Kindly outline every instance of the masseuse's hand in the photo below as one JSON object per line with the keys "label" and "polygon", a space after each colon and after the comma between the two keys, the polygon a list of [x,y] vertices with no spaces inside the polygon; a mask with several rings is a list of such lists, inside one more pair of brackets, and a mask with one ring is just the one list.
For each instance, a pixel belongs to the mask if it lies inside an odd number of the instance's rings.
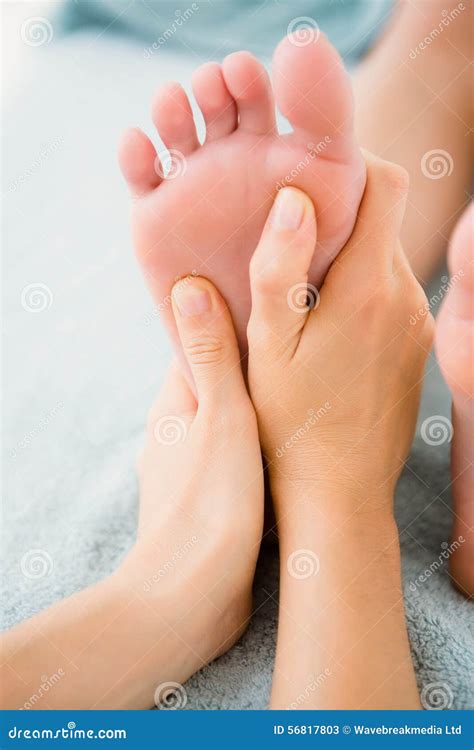
{"label": "masseuse's hand", "polygon": [[[398,532],[392,513],[394,488],[413,436],[425,360],[431,344],[433,325],[430,316],[412,315],[425,307],[426,299],[406,261],[398,241],[407,191],[407,178],[396,166],[369,159],[367,185],[353,235],[330,270],[319,295],[306,283],[316,237],[314,211],[310,200],[297,189],[282,189],[251,264],[252,312],[249,327],[249,383],[269,468],[271,492],[276,506],[280,546],[280,608],[277,649],[271,704],[275,708],[338,709],[416,709],[420,706],[404,616]],[[305,306],[307,292],[314,309]]]}
{"label": "masseuse's hand", "polygon": [[263,449],[269,462],[274,495],[278,501],[278,488],[299,485],[348,487],[354,492],[354,507],[365,510],[378,505],[382,490],[390,497],[412,441],[425,360],[432,341],[433,325],[430,314],[411,316],[425,306],[426,299],[407,262],[398,240],[407,194],[407,179],[402,169],[369,156],[367,185],[354,233],[330,271],[319,294],[311,285],[308,289],[309,308],[306,303],[306,285],[317,232],[312,202],[299,189],[281,189],[251,264],[252,312],[248,328],[249,348],[249,380],[252,399],[257,412]]}
{"label": "masseuse's hand", "polygon": [[251,610],[251,590],[262,530],[263,504],[263,480],[256,417],[244,384],[230,313],[218,292],[204,279],[189,278],[175,285],[172,302],[182,345],[196,385],[198,405],[177,366],[173,366],[150,414],[146,444],[139,463],[140,491],[140,516],[137,542],[121,566],[109,578],[49,608],[5,634],[1,643],[0,702],[1,708],[112,709],[145,709],[157,704],[182,708],[187,698],[183,683],[197,670],[229,648],[245,630]]}

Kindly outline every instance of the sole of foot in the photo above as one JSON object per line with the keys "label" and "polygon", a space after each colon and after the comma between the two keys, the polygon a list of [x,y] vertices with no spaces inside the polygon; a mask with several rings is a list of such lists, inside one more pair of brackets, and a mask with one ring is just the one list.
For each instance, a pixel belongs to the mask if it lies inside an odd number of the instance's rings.
{"label": "sole of foot", "polygon": [[450,243],[448,258],[450,274],[450,285],[436,322],[436,349],[439,363],[452,395],[452,409],[453,435],[451,455],[452,486],[454,513],[452,541],[457,543],[450,559],[450,568],[454,584],[466,595],[474,598],[474,498],[473,494],[474,480],[474,205],[472,202],[465,210],[454,230]]}
{"label": "sole of foot", "polygon": [[[195,273],[209,278],[218,287],[230,307],[243,356],[246,351],[246,327],[250,311],[249,262],[278,189],[289,184],[307,192],[315,205],[319,232],[309,282],[319,287],[329,266],[351,234],[365,184],[365,163],[355,140],[353,128],[353,98],[350,82],[339,55],[323,35],[311,29],[284,38],[276,49],[273,62],[273,87],[263,65],[248,52],[237,52],[225,58],[222,64],[210,62],[195,70],[192,83],[194,95],[207,127],[204,144],[200,144],[189,99],[179,83],[169,83],[158,91],[152,103],[152,119],[165,148],[158,153],[148,136],[136,128],[126,131],[119,147],[119,163],[132,194],[132,233],[137,256],[155,301],[180,356],[179,346],[169,299],[170,289],[177,279]],[[294,130],[283,136],[276,131],[275,102]]]}

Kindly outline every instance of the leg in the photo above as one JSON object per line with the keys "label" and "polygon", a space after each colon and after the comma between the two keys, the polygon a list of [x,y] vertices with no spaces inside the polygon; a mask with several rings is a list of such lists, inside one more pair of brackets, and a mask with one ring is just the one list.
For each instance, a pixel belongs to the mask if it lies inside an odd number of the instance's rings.
{"label": "leg", "polygon": [[437,320],[436,337],[436,347],[439,362],[452,394],[453,403],[452,414],[454,432],[452,444],[451,464],[454,511],[454,521],[452,535],[453,542],[459,542],[450,559],[450,568],[454,583],[466,594],[474,597],[474,500],[472,496],[474,481],[474,283],[474,204],[470,204],[455,229],[449,248],[449,263],[451,278],[451,285]]}
{"label": "leg", "polygon": [[[469,155],[470,128],[472,124],[472,76],[469,69],[473,9],[468,2],[460,3],[447,13],[444,0],[400,0],[390,27],[380,43],[362,64],[355,77],[356,113],[356,130],[361,145],[381,156],[404,166],[410,174],[411,189],[402,236],[405,249],[415,272],[422,282],[427,282],[445,253],[447,238],[466,200],[472,171]],[[437,156],[430,151],[441,153]]]}

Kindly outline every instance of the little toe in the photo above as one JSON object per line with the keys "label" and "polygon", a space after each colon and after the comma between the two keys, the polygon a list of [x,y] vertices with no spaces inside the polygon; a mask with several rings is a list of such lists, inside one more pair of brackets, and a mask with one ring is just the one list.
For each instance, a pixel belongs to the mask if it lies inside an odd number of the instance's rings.
{"label": "little toe", "polygon": [[192,82],[194,95],[203,115],[206,126],[206,141],[212,141],[230,134],[237,127],[237,111],[236,104],[225,83],[221,67],[217,62],[209,62],[199,67],[193,75]]}
{"label": "little toe", "polygon": [[304,37],[300,31],[283,38],[275,52],[273,62],[273,79],[276,102],[283,115],[290,121],[297,135],[307,140],[322,139],[327,137],[339,142],[343,148],[348,143],[353,147],[352,133],[354,104],[350,80],[339,55],[335,49],[318,29],[308,28]]}
{"label": "little toe", "polygon": [[255,134],[265,135],[274,132],[276,127],[275,120],[275,108],[273,94],[268,74],[262,64],[248,52],[242,51],[230,55],[225,58],[222,69],[225,82],[230,93],[237,103],[239,119],[239,127]]}
{"label": "little toe", "polygon": [[168,149],[178,151],[186,157],[199,147],[193,113],[187,96],[182,87],[177,83],[170,83],[159,89],[152,103],[152,118],[162,140]]}
{"label": "little toe", "polygon": [[155,148],[149,138],[138,128],[130,128],[123,135],[118,146],[118,159],[121,170],[132,194],[136,196],[142,195],[157,187],[161,181],[157,167],[157,156]]}

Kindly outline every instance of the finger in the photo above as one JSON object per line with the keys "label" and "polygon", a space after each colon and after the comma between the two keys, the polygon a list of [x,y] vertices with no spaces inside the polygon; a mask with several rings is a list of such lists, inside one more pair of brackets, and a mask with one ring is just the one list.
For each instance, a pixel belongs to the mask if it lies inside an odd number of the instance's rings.
{"label": "finger", "polygon": [[318,290],[308,283],[308,272],[316,244],[316,223],[314,207],[309,197],[297,188],[287,187],[280,190],[268,218],[261,239],[250,262],[250,280],[252,300],[252,309],[248,329],[249,351],[271,339],[282,343],[286,351],[295,351],[309,311],[318,302]]}
{"label": "finger", "polygon": [[366,153],[367,169],[367,182],[353,234],[331,268],[327,277],[328,285],[337,280],[353,289],[363,282],[364,289],[368,284],[376,284],[378,279],[392,275],[394,255],[405,211],[408,189],[408,175],[404,169]]}
{"label": "finger", "polygon": [[172,304],[178,332],[185,356],[190,368],[196,388],[199,407],[207,404],[227,402],[246,393],[240,362],[240,355],[230,312],[224,300],[209,280],[199,277],[187,277],[176,283],[172,291]]}

